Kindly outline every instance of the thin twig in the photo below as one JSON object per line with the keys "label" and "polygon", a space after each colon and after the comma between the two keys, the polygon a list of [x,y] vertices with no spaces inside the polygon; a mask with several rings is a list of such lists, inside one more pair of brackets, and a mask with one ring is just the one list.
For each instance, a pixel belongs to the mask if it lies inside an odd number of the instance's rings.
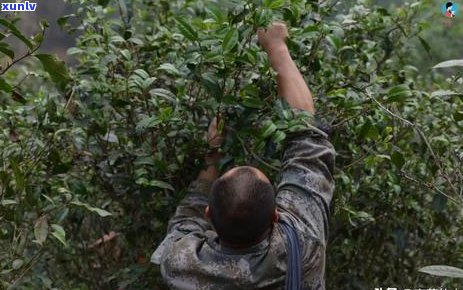
{"label": "thin twig", "polygon": [[414,182],[420,185],[423,185],[428,188],[436,191],[442,195],[443,195],[452,201],[457,204],[462,204],[462,201],[458,201],[458,200],[452,197],[441,190],[434,184],[430,183],[415,179],[415,178],[409,175],[404,171],[400,171],[400,176],[402,176],[409,180]]}

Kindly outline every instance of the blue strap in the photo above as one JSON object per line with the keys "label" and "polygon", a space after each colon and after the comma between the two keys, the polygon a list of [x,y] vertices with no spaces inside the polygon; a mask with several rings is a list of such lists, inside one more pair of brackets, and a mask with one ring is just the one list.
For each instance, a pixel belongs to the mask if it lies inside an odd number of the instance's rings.
{"label": "blue strap", "polygon": [[282,220],[279,220],[286,237],[287,266],[286,283],[285,290],[301,290],[302,260],[300,246],[296,231],[293,226]]}

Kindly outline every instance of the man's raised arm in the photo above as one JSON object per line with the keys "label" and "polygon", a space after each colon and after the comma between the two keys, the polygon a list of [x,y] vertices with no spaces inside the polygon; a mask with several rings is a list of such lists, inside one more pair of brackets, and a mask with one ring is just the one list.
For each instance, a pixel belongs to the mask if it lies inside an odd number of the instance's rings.
{"label": "man's raised arm", "polygon": [[[280,181],[278,187],[277,203],[280,211],[286,212],[297,218],[299,226],[305,229],[305,232],[325,243],[328,235],[328,225],[329,207],[334,189],[333,172],[334,168],[335,150],[328,140],[326,134],[315,126],[314,122],[310,122],[303,131],[296,133],[290,133],[287,137],[280,175]],[[258,34],[259,43],[267,53],[272,66],[277,73],[278,94],[284,98],[289,105],[296,113],[301,110],[314,114],[315,110],[312,95],[306,83],[291,57],[285,41],[288,36],[286,25],[282,23],[274,23],[267,30],[259,29]]]}
{"label": "man's raised arm", "polygon": [[306,83],[289,53],[289,51],[285,41],[288,36],[286,24],[277,22],[273,24],[266,30],[261,27],[258,31],[258,39],[261,46],[267,53],[272,66],[277,73],[278,94],[284,98],[291,107],[307,111],[313,114],[315,111],[312,95]]}

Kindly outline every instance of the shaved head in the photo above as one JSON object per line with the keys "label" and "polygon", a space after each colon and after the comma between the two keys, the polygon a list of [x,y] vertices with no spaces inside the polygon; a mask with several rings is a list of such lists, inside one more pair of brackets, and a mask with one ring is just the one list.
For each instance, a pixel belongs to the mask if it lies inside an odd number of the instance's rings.
{"label": "shaved head", "polygon": [[273,222],[273,215],[275,211],[275,192],[272,185],[266,176],[256,168],[247,166],[242,166],[231,169],[215,181],[212,186],[209,206],[211,213],[211,221],[215,228],[220,239],[229,243],[238,244],[250,244],[259,240],[270,228]]}

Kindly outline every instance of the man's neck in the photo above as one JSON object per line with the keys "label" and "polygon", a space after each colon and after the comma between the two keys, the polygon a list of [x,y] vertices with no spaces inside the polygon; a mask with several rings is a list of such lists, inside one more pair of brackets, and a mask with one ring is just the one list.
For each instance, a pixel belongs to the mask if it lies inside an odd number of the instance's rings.
{"label": "man's neck", "polygon": [[272,227],[265,231],[264,234],[255,241],[249,243],[243,244],[231,243],[226,241],[219,238],[219,244],[222,246],[233,249],[242,249],[249,248],[258,244],[269,237],[270,234],[273,227],[272,225]]}

